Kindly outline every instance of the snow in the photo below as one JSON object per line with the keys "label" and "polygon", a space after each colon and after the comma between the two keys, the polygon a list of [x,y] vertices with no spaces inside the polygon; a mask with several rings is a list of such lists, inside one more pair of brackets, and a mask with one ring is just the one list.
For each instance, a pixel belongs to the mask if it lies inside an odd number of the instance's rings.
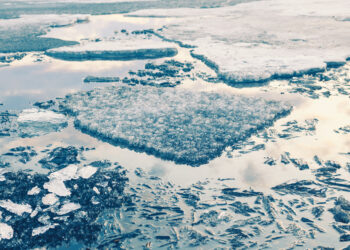
{"label": "snow", "polygon": [[[329,1],[323,0],[296,1],[292,0],[267,0],[247,3],[225,8],[191,10],[193,9],[143,10],[129,14],[132,16],[173,17],[163,30],[156,32],[167,39],[177,41],[195,47],[192,52],[193,56],[202,60],[217,71],[218,75],[227,83],[254,82],[267,80],[273,78],[280,78],[323,70],[334,62],[344,63],[350,55],[349,35],[350,22],[346,21],[350,16],[350,2],[342,0]],[[154,30],[161,27],[154,25]]]}
{"label": "snow", "polygon": [[0,200],[0,207],[1,207],[9,211],[10,212],[15,214],[19,216],[22,216],[23,213],[29,213],[29,215],[32,211],[32,207],[28,204],[18,204],[13,202],[9,200]]}
{"label": "snow", "polygon": [[19,115],[17,120],[19,127],[20,133],[22,137],[30,137],[42,134],[59,131],[61,129],[67,126],[67,120],[65,116],[61,114],[56,113],[52,111],[36,109],[35,107],[31,109],[26,109],[22,111]]}
{"label": "snow", "polygon": [[139,150],[170,160],[191,165],[200,165],[220,155],[224,148],[245,139],[258,130],[271,125],[273,121],[286,114],[290,111],[291,107],[284,103],[221,93],[201,92],[196,92],[180,89],[163,88],[140,86],[128,86],[121,83],[117,86],[113,86],[69,95],[60,103],[61,110],[76,116],[75,126],[85,132],[115,144],[126,146],[132,149]]}
{"label": "snow", "polygon": [[63,205],[57,213],[59,215],[63,215],[71,212],[81,208],[81,206],[79,204],[75,203],[67,203]]}
{"label": "snow", "polygon": [[5,239],[11,239],[13,236],[13,228],[10,226],[4,223],[1,223],[0,221],[0,240]]}

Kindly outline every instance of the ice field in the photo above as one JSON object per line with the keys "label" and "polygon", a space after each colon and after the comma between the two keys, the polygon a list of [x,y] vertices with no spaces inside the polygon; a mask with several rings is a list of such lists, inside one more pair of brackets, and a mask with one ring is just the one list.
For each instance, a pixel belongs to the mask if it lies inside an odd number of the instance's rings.
{"label": "ice field", "polygon": [[319,249],[350,249],[350,86],[350,21],[350,2],[343,0],[290,0],[233,1],[211,0],[200,1],[164,0],[59,0],[4,1],[0,5],[0,249]]}

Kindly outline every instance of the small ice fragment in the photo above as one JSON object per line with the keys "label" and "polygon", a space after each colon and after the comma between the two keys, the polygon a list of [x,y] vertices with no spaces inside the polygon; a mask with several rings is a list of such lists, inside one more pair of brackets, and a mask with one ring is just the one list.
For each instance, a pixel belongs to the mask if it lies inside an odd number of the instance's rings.
{"label": "small ice fragment", "polygon": [[19,216],[22,216],[23,213],[31,213],[32,211],[32,209],[30,205],[28,204],[18,204],[13,202],[9,200],[1,200],[0,203],[0,207],[1,207],[9,211],[10,212],[15,214]]}
{"label": "small ice fragment", "polygon": [[42,198],[42,203],[45,205],[51,205],[55,204],[58,200],[57,196],[55,194],[51,193],[50,193],[46,195]]}
{"label": "small ice fragment", "polygon": [[97,169],[96,167],[88,166],[84,166],[86,167],[81,167],[78,171],[78,176],[83,177],[81,178],[87,179],[89,178],[96,173]]}
{"label": "small ice fragment", "polygon": [[13,231],[12,227],[4,223],[1,223],[0,221],[0,240],[5,239],[11,239],[13,236]]}
{"label": "small ice fragment", "polygon": [[69,213],[73,211],[81,208],[82,207],[78,204],[76,203],[67,203],[63,205],[57,213],[59,215],[63,215]]}
{"label": "small ice fragment", "polygon": [[34,187],[26,193],[29,195],[35,195],[40,193],[40,188],[36,186]]}
{"label": "small ice fragment", "polygon": [[41,227],[35,228],[34,228],[32,232],[32,236],[34,236],[45,233],[47,231],[50,229],[55,228],[58,224],[56,223],[54,224],[46,225]]}

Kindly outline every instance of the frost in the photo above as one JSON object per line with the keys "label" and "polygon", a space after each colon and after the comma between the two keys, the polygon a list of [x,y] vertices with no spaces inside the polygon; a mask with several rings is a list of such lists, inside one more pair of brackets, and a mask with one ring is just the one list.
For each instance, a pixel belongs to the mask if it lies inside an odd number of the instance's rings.
{"label": "frost", "polygon": [[12,227],[4,223],[1,223],[0,221],[0,240],[5,239],[11,239],[13,236],[13,232],[14,234]]}
{"label": "frost", "polygon": [[15,214],[19,216],[22,216],[23,213],[29,213],[29,215],[32,211],[32,207],[28,204],[19,204],[15,203],[10,200],[1,200],[0,203],[0,207],[1,207],[9,211],[10,212]]}
{"label": "frost", "polygon": [[302,0],[272,0],[247,3],[225,8],[193,10],[189,9],[147,10],[138,11],[129,15],[136,16],[161,17],[173,17],[169,24],[153,27],[159,35],[169,40],[177,41],[188,47],[193,47],[192,55],[198,58],[217,71],[218,75],[227,83],[256,82],[267,80],[273,78],[281,78],[322,71],[328,66],[337,66],[343,64],[350,55],[349,39],[350,35],[344,31],[350,29],[350,22],[340,21],[345,17],[349,17],[350,2],[339,0],[332,1],[330,9],[328,2],[321,0],[311,0],[306,3]]}
{"label": "frost", "polygon": [[30,137],[42,134],[59,131],[61,129],[67,126],[67,120],[65,116],[61,114],[54,113],[53,111],[41,110],[34,108],[30,109],[26,109],[22,111],[19,115],[17,120],[19,128],[20,133],[22,137]]}
{"label": "frost", "polygon": [[201,92],[192,92],[187,90],[138,86],[131,86],[119,85],[95,90],[88,92],[82,92],[67,96],[60,104],[62,111],[70,113],[76,116],[75,125],[83,131],[116,144],[127,146],[132,149],[139,150],[177,162],[197,166],[207,162],[221,154],[225,147],[245,139],[258,130],[271,125],[273,121],[286,114],[290,111],[291,107],[283,103],[255,98],[249,98],[221,93]]}

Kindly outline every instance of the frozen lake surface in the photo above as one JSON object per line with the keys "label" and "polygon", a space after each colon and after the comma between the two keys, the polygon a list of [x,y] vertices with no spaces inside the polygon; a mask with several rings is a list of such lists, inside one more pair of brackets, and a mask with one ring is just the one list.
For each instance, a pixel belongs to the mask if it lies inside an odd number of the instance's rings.
{"label": "frozen lake surface", "polygon": [[[323,249],[348,249],[350,238],[350,65],[346,60],[350,53],[348,30],[350,23],[349,2],[341,0],[284,1],[280,0],[260,1],[171,1],[81,1],[18,1],[0,2],[0,38],[0,248],[111,249]],[[128,51],[129,61],[120,56],[120,51]],[[63,52],[69,57],[53,56],[51,52]],[[106,51],[115,53],[113,58],[106,56]],[[79,54],[79,60],[72,58],[72,52]]]}

